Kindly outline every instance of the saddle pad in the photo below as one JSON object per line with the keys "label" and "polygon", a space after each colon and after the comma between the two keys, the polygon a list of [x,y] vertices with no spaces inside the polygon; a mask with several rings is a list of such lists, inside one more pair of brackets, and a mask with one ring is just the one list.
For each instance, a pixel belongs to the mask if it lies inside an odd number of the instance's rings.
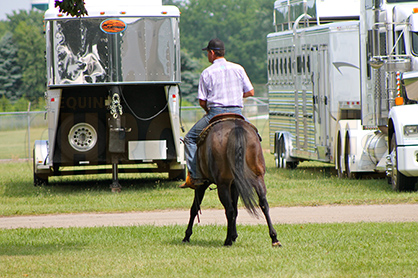
{"label": "saddle pad", "polygon": [[234,113],[223,113],[221,114],[215,115],[209,122],[210,124],[216,122],[216,121],[228,118],[229,119],[240,119],[245,120],[245,119],[242,115]]}
{"label": "saddle pad", "polygon": [[[210,123],[200,134],[197,142],[197,146],[199,146],[203,143],[207,136],[207,135],[212,127],[217,124],[224,121],[235,121],[235,120],[244,122],[245,123],[252,127],[258,136],[260,141],[261,141],[261,137],[258,132],[258,130],[254,125],[249,122],[245,121],[244,117],[238,114],[230,113],[224,113],[213,117],[210,121]],[[215,121],[212,120],[216,117]]]}

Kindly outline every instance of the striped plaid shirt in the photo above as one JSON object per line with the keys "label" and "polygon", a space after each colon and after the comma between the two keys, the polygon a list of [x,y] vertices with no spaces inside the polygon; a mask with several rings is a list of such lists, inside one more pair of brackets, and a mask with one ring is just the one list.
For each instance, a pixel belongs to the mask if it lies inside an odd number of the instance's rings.
{"label": "striped plaid shirt", "polygon": [[237,64],[228,61],[224,58],[221,58],[214,60],[213,64],[204,70],[200,76],[198,92],[198,98],[207,102],[207,107],[221,107],[232,106],[243,107],[243,94],[253,89],[253,87],[243,67]]}

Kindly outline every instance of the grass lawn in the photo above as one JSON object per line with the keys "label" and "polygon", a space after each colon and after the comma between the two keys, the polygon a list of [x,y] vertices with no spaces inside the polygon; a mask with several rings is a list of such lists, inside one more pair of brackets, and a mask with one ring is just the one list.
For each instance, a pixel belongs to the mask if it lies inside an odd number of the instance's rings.
{"label": "grass lawn", "polygon": [[[145,226],[131,227],[59,228],[0,230],[0,277],[197,277],[305,277],[418,277],[418,244],[416,238],[418,223],[357,223],[353,224],[327,224],[275,225],[283,248],[271,248],[266,225],[252,226],[238,226],[239,239],[231,248],[222,247],[226,234],[226,226],[195,226],[190,244],[181,244],[186,226],[169,226],[161,227]],[[109,188],[111,175],[89,176],[55,177],[50,179],[51,186],[33,187],[32,161],[4,163],[0,164],[0,216],[88,212],[114,212],[174,209],[188,209],[192,203],[193,191],[178,189],[179,182],[169,182],[165,174],[120,175],[123,188],[121,194],[112,194]],[[337,179],[331,165],[311,162],[302,164],[295,170],[275,169],[272,155],[266,150],[267,173],[265,179],[268,190],[268,199],[271,206],[310,206],[332,204],[357,204],[418,203],[418,192],[394,192],[384,179],[365,178],[358,180]],[[207,192],[202,208],[222,208],[215,190]],[[3,140],[9,140],[12,148],[13,140],[3,134]],[[263,135],[267,131],[259,129]],[[31,135],[31,139],[41,139]]]}
{"label": "grass lawn", "polygon": [[368,277],[417,277],[418,273],[417,263],[418,244],[415,239],[418,223],[360,223],[358,224],[327,224],[283,225],[278,226],[279,238],[283,244],[283,248],[271,248],[266,226],[238,226],[239,239],[232,247],[222,247],[226,231],[224,226],[197,226],[189,244],[180,243],[186,227],[178,226],[155,227],[151,226],[54,229],[32,229],[0,230],[0,261],[1,277],[197,277]]}
{"label": "grass lawn", "polygon": [[[132,174],[120,175],[123,188],[121,194],[112,194],[109,188],[111,181],[111,175],[57,177],[51,178],[51,186],[33,187],[32,162],[15,162],[13,163],[2,163],[0,169],[0,216],[84,212],[117,212],[159,210],[168,209],[189,209],[193,198],[193,190],[177,188],[181,182],[168,182],[166,174]],[[329,167],[317,166],[313,163],[304,163],[295,170],[288,170],[278,169],[273,166],[273,160],[270,154],[265,153],[268,169],[265,179],[268,191],[267,196],[271,206],[308,206],[332,204],[357,204],[416,203],[418,199],[418,192],[394,192],[384,179],[339,180]],[[203,209],[212,208],[222,208],[215,191],[208,191],[203,202]]]}

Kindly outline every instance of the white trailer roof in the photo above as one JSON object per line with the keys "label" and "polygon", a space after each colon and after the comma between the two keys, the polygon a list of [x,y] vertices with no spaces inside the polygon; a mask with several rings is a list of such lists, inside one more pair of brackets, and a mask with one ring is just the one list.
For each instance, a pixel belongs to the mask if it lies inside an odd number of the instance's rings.
{"label": "white trailer roof", "polygon": [[[162,17],[166,16],[171,17],[179,17],[180,13],[178,8],[174,6],[162,6],[162,0],[89,0],[84,0],[86,8],[88,12],[88,17],[131,17],[154,16]],[[71,16],[63,13],[60,13],[58,8],[55,8],[55,0],[49,0],[49,8],[45,14],[45,19],[48,20],[64,18],[71,18]]]}
{"label": "white trailer roof", "polygon": [[299,16],[306,11],[308,14],[314,18],[331,18],[335,19],[337,18],[358,17],[360,14],[360,0],[277,0],[274,5],[275,10],[277,10],[282,16],[281,18],[279,15],[279,21],[286,20],[290,17],[290,21],[294,21]]}

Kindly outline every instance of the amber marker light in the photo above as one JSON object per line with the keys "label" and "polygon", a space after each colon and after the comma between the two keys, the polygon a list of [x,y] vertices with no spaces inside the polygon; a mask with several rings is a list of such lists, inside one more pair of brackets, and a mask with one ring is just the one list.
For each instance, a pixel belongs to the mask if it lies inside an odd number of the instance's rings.
{"label": "amber marker light", "polygon": [[396,97],[395,100],[395,104],[398,106],[403,105],[404,101],[402,97]]}

